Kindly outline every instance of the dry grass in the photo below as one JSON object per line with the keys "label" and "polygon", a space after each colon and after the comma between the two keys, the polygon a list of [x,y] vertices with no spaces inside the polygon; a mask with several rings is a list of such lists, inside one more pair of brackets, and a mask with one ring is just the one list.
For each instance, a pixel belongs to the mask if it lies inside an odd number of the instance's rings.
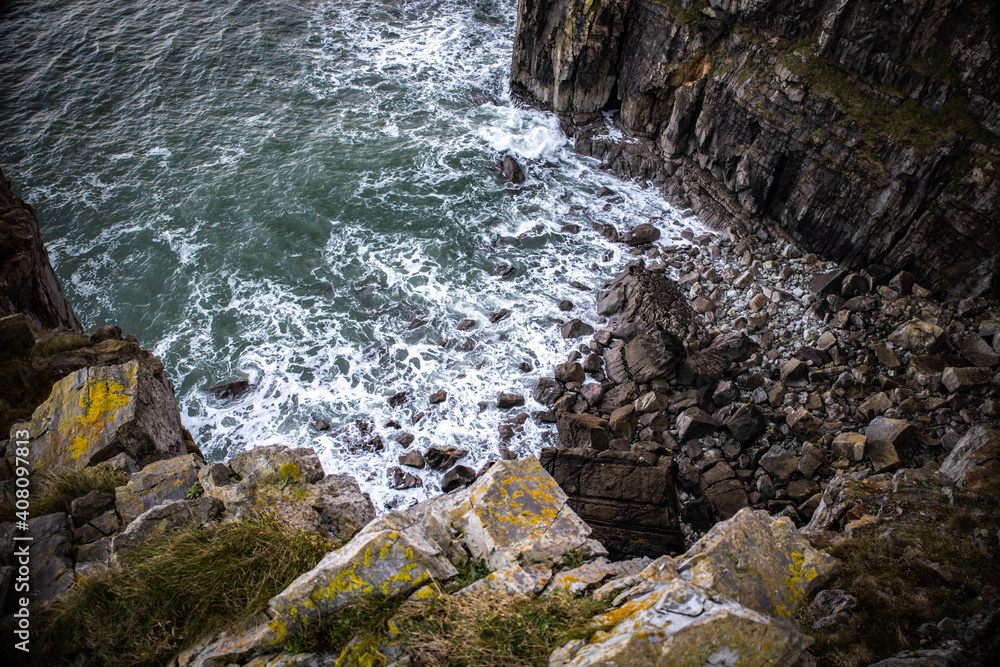
{"label": "dry grass", "polygon": [[56,512],[69,512],[72,501],[96,490],[114,495],[116,487],[127,484],[130,476],[126,471],[113,469],[107,465],[98,465],[78,470],[61,470],[40,474],[39,490],[33,494],[32,507],[32,514],[39,516]]}
{"label": "dry grass", "polygon": [[945,617],[965,618],[979,611],[982,601],[979,597],[985,586],[1000,582],[1000,551],[994,544],[985,555],[975,545],[973,532],[978,526],[996,536],[1000,521],[995,501],[965,496],[953,508],[942,499],[907,507],[907,512],[892,527],[892,540],[868,534],[847,540],[831,549],[831,553],[842,560],[844,565],[836,580],[829,586],[846,590],[858,599],[858,606],[847,625],[831,631],[813,631],[810,624],[825,613],[812,605],[806,605],[796,618],[801,628],[817,641],[810,651],[820,666],[852,667],[881,660],[899,651],[920,648],[914,631],[923,623],[936,623]]}
{"label": "dry grass", "polygon": [[[112,469],[106,465],[99,465],[79,470],[62,469],[33,475],[31,479],[31,516],[41,516],[57,512],[69,512],[72,501],[94,490],[101,491],[114,495],[116,488],[127,483],[130,475],[126,472]],[[1,504],[0,509],[0,521],[12,521],[15,517],[15,507],[9,504]]]}
{"label": "dry grass", "polygon": [[[83,664],[129,667],[166,664],[177,653],[207,635],[234,624],[246,623],[264,610],[269,600],[338,545],[315,533],[292,530],[275,518],[266,516],[256,520],[178,532],[152,542],[125,557],[121,566],[83,581],[34,617],[31,660],[38,665]],[[17,664],[24,656],[6,656]]]}
{"label": "dry grass", "polygon": [[547,665],[549,654],[570,639],[586,637],[595,631],[589,620],[605,609],[606,603],[566,593],[559,593],[531,598],[488,590],[459,597],[441,594],[418,604],[407,604],[400,608],[396,623],[415,666],[440,667],[457,665],[526,667]]}

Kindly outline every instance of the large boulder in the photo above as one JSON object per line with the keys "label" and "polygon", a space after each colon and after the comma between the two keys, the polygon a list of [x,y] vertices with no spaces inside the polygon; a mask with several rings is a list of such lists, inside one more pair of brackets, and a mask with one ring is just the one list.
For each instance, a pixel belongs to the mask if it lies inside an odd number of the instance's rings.
{"label": "large boulder", "polygon": [[599,453],[592,449],[564,449],[544,448],[540,458],[542,464],[568,496],[570,507],[593,528],[594,538],[600,541],[615,559],[642,556],[653,557],[683,551],[684,543],[678,516],[678,502],[671,459],[663,458],[655,466],[633,454],[608,451]]}
{"label": "large boulder", "polygon": [[1000,431],[982,425],[971,428],[942,463],[939,472],[953,480],[959,487],[974,491],[982,489],[991,483],[996,490],[997,481],[1000,477]]}
{"label": "large boulder", "polygon": [[116,508],[126,525],[152,507],[170,501],[182,500],[188,497],[199,480],[199,471],[202,466],[201,458],[194,453],[170,459],[154,462],[133,475],[127,484],[116,489]]}
{"label": "large boulder", "polygon": [[735,603],[717,598],[711,592],[689,584],[676,576],[670,581],[593,619],[594,624],[613,627],[591,636],[591,640],[574,640],[552,653],[549,667],[581,667],[593,665],[650,665],[686,667],[700,667],[708,665],[755,665],[776,667],[797,664],[811,642],[808,637],[792,627]]}
{"label": "large boulder", "polygon": [[156,377],[155,369],[133,360],[121,365],[83,368],[55,383],[48,399],[35,410],[29,423],[13,425],[12,431],[25,430],[32,436],[32,470],[80,469],[109,459],[123,452],[141,465],[184,454],[186,450],[182,427],[172,388],[162,377]]}
{"label": "large boulder", "polygon": [[814,589],[831,577],[836,560],[810,547],[788,519],[774,519],[765,512],[745,509],[729,520],[719,524],[694,545],[679,564],[667,555],[659,558],[635,576],[625,577],[596,591],[598,596],[616,595],[609,611],[594,618],[594,624],[604,628],[584,640],[572,640],[551,655],[549,666],[620,665],[789,665],[799,663],[811,641],[786,620]]}
{"label": "large boulder", "polygon": [[560,447],[569,448],[577,448],[584,447],[599,450],[606,450],[612,437],[608,421],[587,413],[580,414],[561,412],[557,416],[557,441]]}
{"label": "large boulder", "polygon": [[498,462],[469,489],[469,510],[458,517],[465,546],[474,557],[484,559],[493,570],[513,563],[556,562],[567,552],[588,546],[591,529],[570,507],[567,496],[550,474],[545,471],[537,459],[532,457],[523,460]]}
{"label": "large boulder", "polygon": [[683,344],[675,334],[661,327],[651,326],[643,329],[624,347],[623,356],[629,374],[636,383],[647,383],[655,379],[672,379],[678,366],[685,358],[686,352]]}
{"label": "large boulder", "polygon": [[715,526],[688,550],[679,566],[679,571],[686,580],[761,613],[781,617],[792,617],[799,605],[834,574],[838,560],[812,547],[801,535],[788,517],[774,518],[764,511],[747,509],[739,511],[734,517]]}
{"label": "large boulder", "polygon": [[279,444],[251,449],[240,453],[230,460],[229,466],[217,463],[202,469],[198,479],[206,495],[217,498],[225,504],[227,520],[238,520],[252,517],[265,510],[273,513],[294,528],[324,533],[333,539],[346,541],[375,517],[374,507],[368,495],[362,493],[355,479],[347,474],[326,475],[314,450],[307,448],[289,448]]}
{"label": "large boulder", "polygon": [[598,315],[614,316],[614,321],[622,323],[644,323],[673,334],[689,349],[699,349],[709,344],[709,338],[701,319],[689,304],[684,294],[674,281],[662,274],[647,270],[640,262],[631,265],[606,284],[598,298],[597,309]]}

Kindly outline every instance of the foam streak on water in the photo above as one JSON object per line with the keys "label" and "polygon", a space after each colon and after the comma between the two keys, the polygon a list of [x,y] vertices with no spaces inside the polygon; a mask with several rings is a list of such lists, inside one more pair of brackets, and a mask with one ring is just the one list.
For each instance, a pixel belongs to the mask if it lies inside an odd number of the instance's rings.
{"label": "foam streak on water", "polygon": [[[8,88],[0,100],[0,132],[10,143],[0,159],[22,193],[38,207],[57,273],[86,326],[115,321],[161,355],[178,391],[184,420],[208,455],[221,460],[249,446],[276,443],[316,447],[327,469],[358,475],[381,508],[433,493],[438,475],[421,470],[425,488],[397,492],[386,487],[386,472],[402,450],[393,439],[402,430],[415,434],[414,447],[453,445],[472,450],[469,466],[497,457],[501,414],[494,406],[500,390],[529,395],[536,378],[563,360],[571,345],[558,336],[559,300],[573,300],[577,316],[592,317],[596,295],[571,288],[573,279],[595,287],[621,267],[626,258],[591,229],[598,222],[625,228],[655,217],[669,239],[696,222],[683,219],[651,190],[618,181],[572,151],[553,117],[511,105],[506,87],[516,6],[513,1],[363,2],[348,1],[153,3],[88,1],[15,3],[0,11],[0,78]],[[529,175],[525,190],[515,193],[490,173],[491,166],[505,154],[515,154]],[[238,402],[217,401],[204,388],[229,377],[248,377],[256,389]],[[509,447],[537,452],[547,435],[529,421]],[[603,184],[621,193],[621,201],[609,206],[592,195]],[[428,407],[427,396],[441,387],[449,392],[447,403]],[[333,423],[333,430],[319,434],[309,426],[314,415]],[[385,400],[401,390],[413,400],[393,410]],[[491,325],[487,315],[505,307],[511,317]],[[480,322],[470,333],[456,331],[463,317]],[[363,444],[377,434],[386,445],[379,453]],[[517,268],[507,280],[494,275],[502,263]],[[560,231],[569,222],[583,228],[579,235]],[[497,238],[521,236],[517,245],[497,244]],[[471,352],[461,349],[467,335],[477,343]],[[532,373],[518,371],[519,362],[531,363]]]}

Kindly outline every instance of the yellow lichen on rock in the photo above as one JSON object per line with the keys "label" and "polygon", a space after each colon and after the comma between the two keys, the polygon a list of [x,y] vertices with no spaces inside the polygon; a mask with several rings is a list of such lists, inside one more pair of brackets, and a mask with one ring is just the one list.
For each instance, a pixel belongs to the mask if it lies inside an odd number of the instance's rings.
{"label": "yellow lichen on rock", "polygon": [[688,550],[680,567],[681,574],[688,581],[762,613],[786,617],[794,614],[800,602],[834,573],[838,560],[811,547],[787,518],[775,519],[765,512],[744,508],[732,518],[717,525]]}
{"label": "yellow lichen on rock", "polygon": [[793,664],[809,644],[809,639],[791,627],[773,621],[768,617],[733,602],[718,599],[705,590],[677,578],[592,619],[593,625],[607,628],[595,632],[587,642],[571,643],[553,654],[550,667],[616,666],[621,667],[656,665],[664,667],[700,667],[717,664],[747,667],[779,666]]}
{"label": "yellow lichen on rock", "polygon": [[467,546],[475,558],[485,558],[492,569],[500,569],[525,557],[530,561],[553,560],[586,543],[590,528],[566,506],[567,496],[534,457],[520,460],[497,462],[470,490],[470,510],[459,520]]}
{"label": "yellow lichen on rock", "polygon": [[132,361],[119,366],[92,367],[79,370],[55,383],[48,399],[36,409],[27,425],[15,425],[15,429],[26,430],[34,439],[32,465],[35,470],[50,470],[58,468],[79,469],[108,458],[117,452],[115,439],[119,428],[135,418],[138,374],[138,362]]}

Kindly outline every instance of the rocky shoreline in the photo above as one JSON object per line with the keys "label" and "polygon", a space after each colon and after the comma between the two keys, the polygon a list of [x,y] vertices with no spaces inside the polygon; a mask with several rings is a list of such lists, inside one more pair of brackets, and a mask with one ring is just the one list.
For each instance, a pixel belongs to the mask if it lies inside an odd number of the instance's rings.
{"label": "rocky shoreline", "polygon": [[[810,633],[824,642],[869,618],[859,588],[818,590],[832,583],[863,588],[865,580],[849,577],[857,544],[878,544],[929,572],[928,590],[952,587],[968,616],[897,627],[907,652],[879,665],[986,664],[997,653],[998,595],[986,582],[1000,551],[996,522],[1000,458],[995,389],[1000,382],[1000,305],[981,297],[940,302],[910,274],[873,266],[851,273],[772,237],[763,227],[693,238],[690,246],[662,247],[648,224],[629,230],[608,230],[631,247],[636,260],[602,289],[596,316],[564,323],[563,334],[579,346],[534,389],[534,419],[556,425],[556,444],[535,460],[501,448],[500,460],[478,472],[460,464],[463,451],[437,448],[405,454],[398,472],[422,462],[445,474],[443,496],[379,516],[351,476],[325,474],[312,449],[254,448],[225,463],[208,463],[180,422],[171,384],[158,360],[114,326],[82,335],[56,285],[43,300],[18,301],[22,283],[8,281],[1,324],[6,362],[55,378],[41,403],[15,424],[4,446],[3,499],[13,513],[17,506],[20,432],[28,433],[34,494],[50,491],[55,471],[76,484],[56,497],[50,512],[1,524],[0,585],[6,615],[16,612],[15,536],[31,536],[32,610],[55,629],[61,605],[145,558],[146,548],[181,535],[206,535],[268,515],[291,530],[339,544],[270,599],[253,620],[165,644],[175,665],[437,664],[421,646],[420,605],[448,604],[471,608],[479,598],[543,602],[566,592],[601,605],[581,637],[552,639],[548,665],[635,664],[713,664],[727,654],[751,664],[812,665]],[[958,542],[972,545],[979,581],[955,562],[935,561],[909,541],[913,523],[930,515]],[[298,642],[313,626],[341,619],[372,600],[395,601],[385,625],[350,632],[346,645]],[[4,186],[1,217],[33,223],[34,257],[43,257],[34,214]],[[955,504],[971,503],[957,525],[947,522]],[[501,394],[501,408],[526,404],[525,397]],[[78,645],[57,660],[69,662],[87,652]],[[18,276],[45,275],[45,266]]]}
{"label": "rocky shoreline", "polygon": [[[539,381],[533,397],[550,408],[536,413],[538,419],[557,422],[559,447],[597,449],[608,459],[620,456],[654,466],[665,455],[676,465],[682,518],[700,532],[748,506],[790,516],[797,524],[809,523],[829,481],[836,476],[875,474],[941,464],[970,426],[996,426],[1000,411],[995,395],[1000,379],[997,303],[977,297],[940,303],[907,272],[893,274],[880,265],[853,273],[807,254],[759,229],[747,236],[705,234],[693,246],[664,248],[646,242],[634,250],[643,256],[602,289],[597,314],[612,316],[549,377]],[[659,314],[642,309],[648,303],[678,304]],[[681,275],[677,283],[666,277],[667,272]],[[562,452],[542,454],[558,460]]]}

